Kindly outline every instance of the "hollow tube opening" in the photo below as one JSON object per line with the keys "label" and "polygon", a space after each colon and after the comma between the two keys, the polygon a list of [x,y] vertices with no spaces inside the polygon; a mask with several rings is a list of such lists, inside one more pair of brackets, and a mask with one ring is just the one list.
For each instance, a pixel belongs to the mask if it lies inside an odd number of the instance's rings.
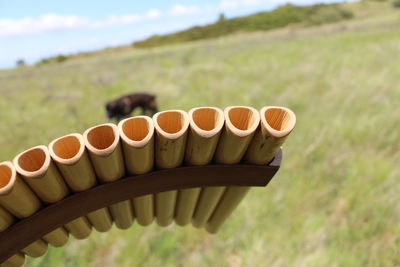
{"label": "hollow tube opening", "polygon": [[109,147],[113,144],[116,137],[115,136],[114,131],[111,126],[105,125],[101,125],[90,130],[87,135],[87,139],[90,144],[95,148],[99,150],[101,150],[105,149]]}
{"label": "hollow tube opening", "polygon": [[267,109],[264,115],[267,122],[270,126],[272,128],[275,130],[279,131],[283,131],[290,127],[291,127],[291,122],[293,119],[291,115],[287,110],[279,108],[271,108]]}
{"label": "hollow tube opening", "polygon": [[244,107],[234,107],[228,112],[229,119],[233,125],[235,127],[240,130],[247,130],[253,126],[255,118],[254,118],[252,110],[248,108]]}
{"label": "hollow tube opening", "polygon": [[208,108],[199,108],[193,112],[192,117],[195,124],[201,129],[207,131],[213,130],[218,124],[219,120],[218,112],[214,109]]}
{"label": "hollow tube opening", "polygon": [[81,144],[76,136],[67,136],[62,138],[61,138],[56,141],[53,146],[53,150],[55,154],[59,157],[63,159],[70,159],[76,156],[80,150],[81,148]]}
{"label": "hollow tube opening", "polygon": [[134,141],[140,141],[144,139],[149,133],[150,127],[149,128],[149,123],[146,119],[142,118],[135,118],[135,117],[125,121],[122,126],[123,133],[130,139]]}
{"label": "hollow tube opening", "polygon": [[172,134],[178,133],[184,126],[184,117],[180,112],[174,111],[168,111],[170,112],[165,112],[160,114],[157,118],[157,122],[160,128],[167,133]]}
{"label": "hollow tube opening", "polygon": [[34,172],[40,169],[45,164],[46,156],[45,152],[40,148],[35,148],[22,153],[18,159],[18,164],[22,170],[29,172]]}
{"label": "hollow tube opening", "polygon": [[12,170],[6,165],[0,165],[0,189],[3,188],[8,185],[11,179],[12,175]]}

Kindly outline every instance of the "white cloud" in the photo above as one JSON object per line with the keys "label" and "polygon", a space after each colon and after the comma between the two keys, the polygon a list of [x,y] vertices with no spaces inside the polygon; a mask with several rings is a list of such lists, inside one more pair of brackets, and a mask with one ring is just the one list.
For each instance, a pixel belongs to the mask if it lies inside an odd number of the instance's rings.
{"label": "white cloud", "polygon": [[161,17],[162,14],[161,11],[160,11],[156,9],[151,9],[153,10],[149,10],[144,16],[144,17],[149,19],[153,19]]}
{"label": "white cloud", "polygon": [[96,28],[136,23],[136,22],[158,18],[162,15],[161,11],[153,9],[142,15],[138,15],[134,14],[130,15],[112,15],[100,20],[89,19],[89,18],[72,15],[45,14],[35,18],[27,17],[20,19],[4,19],[0,18],[0,37],[30,34],[34,34],[56,30],[61,30],[83,28]]}
{"label": "white cloud", "polygon": [[61,16],[54,14],[46,14],[36,18],[29,18],[29,17],[16,20],[10,19],[0,19],[0,36],[18,35],[28,33],[36,33],[40,32],[53,30],[59,28],[64,28],[64,29],[80,27],[88,23],[85,19],[77,16]]}
{"label": "white cloud", "polygon": [[[279,1],[285,1],[287,2],[288,0],[224,0],[220,2],[219,7],[225,9],[232,9],[241,7],[258,6],[264,4],[270,3],[272,1],[272,2]],[[293,0],[295,1],[297,0]]]}
{"label": "white cloud", "polygon": [[191,5],[193,6],[186,6],[178,4],[176,5],[174,5],[168,12],[168,14],[172,16],[189,15],[194,14],[199,12],[200,10],[197,6]]}
{"label": "white cloud", "polygon": [[229,9],[231,8],[235,8],[239,6],[240,5],[240,1],[233,1],[227,0],[229,1],[223,1],[220,3],[220,7],[223,8]]}
{"label": "white cloud", "polygon": [[[246,6],[256,6],[261,5],[265,3],[271,2],[272,1],[264,0],[244,0],[243,3]],[[286,0],[282,0],[284,1]]]}

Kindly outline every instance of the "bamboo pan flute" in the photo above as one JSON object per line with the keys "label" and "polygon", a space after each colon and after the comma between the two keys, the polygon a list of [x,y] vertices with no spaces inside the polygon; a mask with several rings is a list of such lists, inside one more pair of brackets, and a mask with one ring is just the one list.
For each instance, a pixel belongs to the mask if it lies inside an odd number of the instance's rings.
{"label": "bamboo pan flute", "polygon": [[[21,152],[13,160],[0,163],[0,233],[15,223],[34,214],[43,208],[74,194],[88,190],[102,184],[110,183],[128,176],[143,175],[155,169],[170,169],[185,165],[198,166],[207,165],[213,162],[221,164],[236,164],[242,162],[254,165],[265,165],[271,162],[283,143],[294,127],[296,122],[295,114],[287,108],[272,106],[263,107],[260,111],[244,106],[230,106],[223,111],[214,107],[201,107],[192,109],[187,113],[181,110],[170,110],[157,113],[152,118],[145,116],[138,116],[125,119],[118,124],[106,123],[89,128],[82,134],[74,133],[63,136],[54,140],[47,146],[40,145]],[[249,190],[249,186],[210,186],[164,191],[133,198],[89,212],[46,234],[5,261],[2,266],[22,266],[26,256],[39,257],[45,254],[49,245],[60,247],[66,244],[70,234],[77,239],[83,239],[89,236],[93,228],[100,232],[107,232],[114,222],[119,229],[127,229],[136,221],[143,226],[149,225],[155,220],[161,226],[167,226],[173,222],[182,226],[192,223],[196,228],[204,228],[211,233],[215,233],[238,205]]]}

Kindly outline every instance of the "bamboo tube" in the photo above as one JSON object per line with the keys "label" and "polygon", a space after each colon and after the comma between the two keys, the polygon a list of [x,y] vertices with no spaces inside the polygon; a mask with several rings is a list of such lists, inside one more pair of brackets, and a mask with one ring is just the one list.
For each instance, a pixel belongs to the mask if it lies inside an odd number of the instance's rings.
{"label": "bamboo tube", "polygon": [[47,249],[47,243],[40,239],[29,245],[23,249],[22,250],[25,254],[31,257],[40,257],[44,255],[46,253]]}
{"label": "bamboo tube", "polygon": [[[42,201],[49,203],[55,202],[64,198],[68,193],[68,189],[54,164],[51,160],[48,150],[46,146],[40,145],[24,151],[15,157],[13,161],[13,168],[10,164],[12,176],[17,175],[17,171],[21,175],[24,180]],[[33,194],[28,194],[28,189],[24,183],[17,182],[16,187],[16,193],[9,196],[17,199],[25,204],[20,206],[19,205],[20,213],[24,210],[25,214],[24,216],[19,216],[20,214],[14,214],[18,217],[24,217],[29,216],[38,210],[40,207],[36,206],[34,211],[34,208]],[[68,234],[64,228],[59,228],[47,234],[42,238],[47,242],[56,247],[64,246],[68,240]],[[26,196],[22,198],[22,194],[26,194]],[[14,180],[19,181],[19,178]]]}
{"label": "bamboo tube", "polygon": [[255,135],[245,155],[245,161],[254,164],[266,164],[271,161],[276,153],[294,128],[296,121],[296,117],[293,111],[284,107],[270,106],[261,108],[260,112],[261,122],[261,126]]}
{"label": "bamboo tube", "polygon": [[51,160],[48,150],[46,146],[41,145],[27,150],[21,153],[14,158],[13,163],[17,171],[34,191],[40,199],[47,203],[55,202],[65,197],[68,193],[68,189],[54,164]]}
{"label": "bamboo tube", "polygon": [[[96,174],[99,180],[103,182],[111,182],[121,178],[125,172],[124,165],[119,137],[118,128],[115,124],[109,123],[95,126],[86,130],[83,135],[84,142],[89,152],[89,155],[93,165]],[[129,200],[127,200],[110,206],[109,209],[117,227],[124,229],[128,228],[133,223],[133,217],[132,206]],[[109,224],[111,228],[112,223],[110,219]],[[109,220],[104,219],[105,223]]]}
{"label": "bamboo tube", "polygon": [[[47,245],[43,240],[39,239],[31,244],[25,248],[23,250],[24,253],[32,257],[39,257],[45,254],[47,250]],[[0,232],[4,231],[6,229],[14,222],[14,218],[10,213],[0,206]]]}
{"label": "bamboo tube", "polygon": [[16,171],[14,167],[10,161],[0,163],[0,204],[16,217],[21,218],[27,217],[31,215],[37,211],[41,206],[41,204],[39,200],[36,196],[31,190],[20,178],[16,173]]}
{"label": "bamboo tube", "polygon": [[3,208],[0,205],[0,232],[1,232],[8,228],[14,221],[14,219],[12,215]]}
{"label": "bamboo tube", "polygon": [[[55,162],[66,182],[72,191],[77,192],[83,191],[92,187],[97,183],[93,168],[91,165],[85,146],[82,135],[74,133],[64,136],[52,141],[49,145],[49,151],[51,156]],[[103,208],[87,214],[91,224],[86,217],[80,217],[70,222],[65,225],[66,229],[77,239],[85,239],[90,235],[92,230],[91,225],[92,225],[99,231],[103,232],[109,230],[111,226],[111,218],[107,209]]]}
{"label": "bamboo tube", "polygon": [[[122,140],[122,145],[125,163],[125,165],[129,174],[143,174],[152,170],[154,163],[154,126],[151,118],[146,116],[138,116],[122,120],[118,125],[119,132]],[[145,226],[151,224],[154,218],[154,204],[153,195],[146,195],[132,199],[133,204],[137,221],[140,225]]]}
{"label": "bamboo tube", "polygon": [[66,182],[71,190],[75,192],[78,192],[86,190],[96,185],[96,177],[86,150],[82,135],[74,133],[53,140],[49,145],[49,153],[56,164]]}
{"label": "bamboo tube", "polygon": [[154,200],[153,195],[146,195],[144,196],[138,197],[133,199],[133,204],[136,218],[138,223],[143,226],[147,226],[151,224],[153,222],[154,218]]}
{"label": "bamboo tube", "polygon": [[[224,115],[222,110],[212,107],[198,107],[190,110],[188,114],[190,127],[185,155],[185,162],[190,165],[206,165],[212,160],[224,122]],[[189,188],[179,190],[178,195],[178,199],[176,209],[175,222],[179,225],[183,226],[188,224],[191,222],[201,190],[201,188]],[[203,207],[204,201],[197,204]],[[198,217],[194,217],[194,220],[199,219]]]}
{"label": "bamboo tube", "polygon": [[124,165],[122,157],[122,154],[119,142],[119,135],[117,126],[111,123],[107,123],[101,125],[95,126],[86,130],[83,135],[85,144],[89,152],[89,155],[92,161],[95,172],[98,178],[103,182],[111,182],[121,178],[124,174]]}
{"label": "bamboo tube", "polygon": [[205,226],[207,222],[215,208],[221,198],[222,194],[224,193],[225,187],[221,186],[215,186],[211,187],[207,187],[203,188],[199,197],[196,209],[193,216],[192,221],[193,226],[197,228],[201,228]]}
{"label": "bamboo tube", "polygon": [[65,245],[68,242],[69,236],[68,232],[66,231],[64,227],[60,227],[50,232],[42,237],[42,239],[54,247],[61,247]]}
{"label": "bamboo tube", "polygon": [[[169,168],[174,168],[180,166],[183,162],[186,143],[187,133],[189,122],[187,113],[181,110],[171,110],[167,111],[159,112],[153,116],[153,121],[156,132],[155,149],[155,162],[157,167],[162,169]],[[175,202],[176,204],[177,190],[163,192],[155,194],[155,203],[157,222],[160,226],[168,226],[173,220],[174,216]]]}
{"label": "bamboo tube", "polygon": [[126,200],[115,204],[110,206],[109,209],[116,226],[120,229],[127,229],[132,225],[134,218],[133,212],[132,205],[130,200]]}
{"label": "bamboo tube", "polygon": [[237,207],[246,195],[250,189],[250,187],[244,186],[232,186],[227,188],[212,215],[206,226],[206,230],[211,233],[216,233],[224,222]]}
{"label": "bamboo tube", "polygon": [[1,266],[6,267],[19,267],[23,265],[25,261],[25,255],[20,253],[14,255],[1,264]]}
{"label": "bamboo tube", "polygon": [[[17,174],[15,169],[11,162],[8,161],[0,163],[0,204],[5,208],[13,215],[18,218],[25,218],[35,213],[42,206],[39,200],[27,185],[21,179]],[[66,244],[68,240],[68,235],[62,227],[49,233],[43,237],[47,242],[56,247],[60,247]]]}
{"label": "bamboo tube", "polygon": [[91,224],[90,224],[85,216],[83,216],[76,219],[65,224],[64,226],[67,230],[69,232],[77,239],[83,239],[88,238],[91,233],[92,227],[91,229]]}
{"label": "bamboo tube", "polygon": [[260,117],[258,111],[251,107],[239,106],[231,106],[224,109],[225,121],[225,128],[216,150],[215,159],[217,162],[225,164],[236,164],[240,161],[245,153],[248,146],[253,137],[255,131],[259,125]]}
{"label": "bamboo tube", "polygon": [[214,155],[222,128],[224,124],[224,112],[218,108],[212,107],[200,107],[191,109],[188,113],[190,128],[185,156],[185,163],[192,165],[206,165],[211,161]]}
{"label": "bamboo tube", "polygon": [[87,214],[86,216],[88,219],[91,225],[99,232],[106,232],[111,229],[112,225],[112,218],[108,208],[103,208],[96,210]]}
{"label": "bamboo tube", "polygon": [[[232,107],[227,107],[224,112],[226,121],[225,125],[225,129],[218,145],[215,157],[215,160],[220,163],[229,164],[235,164],[240,162],[248,147],[260,122],[260,117],[258,112],[254,108],[242,106],[234,106]],[[230,215],[250,189],[250,187],[227,187],[222,196],[219,202],[208,221],[206,227],[208,232],[215,233],[223,223],[228,216]]]}

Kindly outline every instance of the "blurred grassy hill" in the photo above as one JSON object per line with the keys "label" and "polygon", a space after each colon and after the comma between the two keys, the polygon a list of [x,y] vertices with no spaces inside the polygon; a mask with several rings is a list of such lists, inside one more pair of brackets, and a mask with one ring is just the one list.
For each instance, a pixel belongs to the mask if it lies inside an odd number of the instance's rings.
{"label": "blurred grassy hill", "polygon": [[35,64],[40,65],[46,64],[59,63],[72,59],[95,56],[102,54],[125,51],[140,48],[150,48],[168,45],[171,45],[194,41],[213,39],[224,36],[246,32],[263,31],[267,31],[285,28],[296,29],[325,24],[356,18],[358,19],[363,17],[381,15],[390,9],[393,11],[394,3],[400,0],[363,0],[363,2],[324,4],[318,4],[307,6],[299,6],[287,4],[270,11],[260,12],[246,16],[227,19],[222,13],[216,22],[202,26],[197,26],[181,31],[164,35],[154,35],[144,40],[135,42],[130,45],[106,48],[99,50],[66,55],[62,54],[42,59]]}
{"label": "blurred grassy hill", "polygon": [[161,109],[189,109],[196,106],[211,105],[223,108],[229,105],[248,105],[259,108],[265,105],[284,105],[294,110],[298,118],[298,125],[285,144],[282,168],[267,188],[253,189],[217,235],[210,235],[201,230],[173,225],[167,228],[160,228],[154,223],[145,229],[136,225],[124,232],[115,228],[105,235],[94,231],[89,240],[71,240],[64,249],[50,249],[44,258],[28,260],[27,266],[383,266],[400,266],[400,137],[400,104],[400,12],[391,8],[387,3],[361,2],[345,4],[354,14],[355,19],[311,27],[287,27],[266,32],[240,33],[216,39],[148,49],[125,48],[103,51],[87,57],[78,57],[62,63],[0,71],[0,161],[11,159],[22,150],[38,144],[47,144],[54,138],[72,132],[83,132],[87,127],[104,122],[104,102],[127,92],[148,91],[157,94]]}
{"label": "blurred grassy hill", "polygon": [[134,47],[144,48],[181,43],[191,41],[214,38],[238,32],[249,32],[254,31],[269,30],[295,24],[299,24],[306,26],[324,24],[352,18],[353,14],[348,10],[344,8],[339,4],[319,4],[308,6],[297,6],[290,4],[286,4],[271,11],[263,12],[237,18],[227,19],[221,14],[218,21],[209,25],[193,27],[189,29],[175,33],[160,36],[156,35],[144,40],[133,43]]}

